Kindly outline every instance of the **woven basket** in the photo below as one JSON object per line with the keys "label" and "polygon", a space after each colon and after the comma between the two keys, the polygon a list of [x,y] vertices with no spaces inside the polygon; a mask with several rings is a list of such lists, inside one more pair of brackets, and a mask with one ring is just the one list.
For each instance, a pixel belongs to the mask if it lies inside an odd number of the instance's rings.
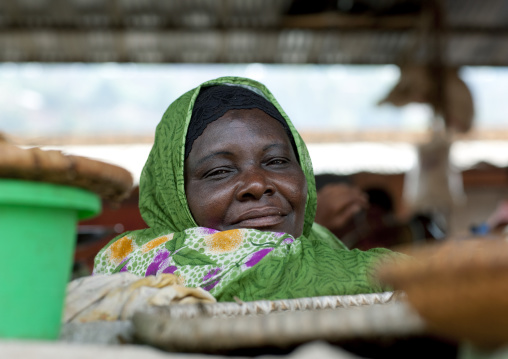
{"label": "woven basket", "polygon": [[133,320],[136,337],[141,341],[169,351],[194,352],[207,352],[212,353],[263,347],[287,348],[315,340],[324,340],[333,342],[361,337],[381,337],[403,335],[418,335],[424,332],[424,322],[402,301],[391,301],[393,292],[376,294],[349,296],[320,297],[272,301],[261,301],[238,303],[223,303],[192,305],[175,305],[153,309],[149,312],[139,312],[134,315]]}
{"label": "woven basket", "polygon": [[442,243],[416,248],[402,249],[407,253],[411,254],[413,259],[384,265],[378,273],[380,280],[406,293],[408,301],[426,321],[433,332],[460,341],[467,341],[483,347],[496,347],[508,344],[508,241],[500,239],[489,239],[448,240]]}
{"label": "woven basket", "polygon": [[160,314],[175,319],[184,319],[208,317],[231,317],[244,316],[263,315],[281,312],[310,311],[315,310],[367,306],[375,304],[385,304],[392,300],[394,296],[394,292],[386,292],[382,293],[353,295],[312,297],[269,301],[265,300],[246,302],[225,302],[209,304],[195,305],[180,305],[155,308],[153,314]]}
{"label": "woven basket", "polygon": [[67,155],[55,150],[42,150],[36,147],[24,149],[6,142],[0,136],[0,178],[7,178],[46,182],[83,188],[96,193],[106,200],[119,201],[128,196],[133,186],[133,179],[131,173],[118,166],[79,156]]}

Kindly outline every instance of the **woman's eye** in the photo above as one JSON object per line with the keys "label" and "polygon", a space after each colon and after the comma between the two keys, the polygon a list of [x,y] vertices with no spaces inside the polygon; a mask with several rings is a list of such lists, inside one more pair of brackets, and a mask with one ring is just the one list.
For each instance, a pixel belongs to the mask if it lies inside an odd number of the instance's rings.
{"label": "woman's eye", "polygon": [[279,158],[275,158],[277,159],[273,159],[268,162],[269,165],[282,165],[288,163],[288,161],[287,159]]}
{"label": "woman's eye", "polygon": [[206,178],[213,177],[219,177],[225,175],[230,172],[226,169],[218,169],[208,172],[205,176]]}

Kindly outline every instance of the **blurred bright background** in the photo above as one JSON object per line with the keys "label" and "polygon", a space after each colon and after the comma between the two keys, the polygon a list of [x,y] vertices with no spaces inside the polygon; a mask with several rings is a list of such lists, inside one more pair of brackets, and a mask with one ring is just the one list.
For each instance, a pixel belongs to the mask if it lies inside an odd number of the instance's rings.
{"label": "blurred bright background", "polygon": [[[88,136],[90,141],[114,141],[112,137],[133,137],[152,136],[156,125],[169,104],[182,94],[203,82],[221,76],[233,75],[253,78],[267,85],[300,131],[335,131],[345,133],[354,133],[384,131],[407,133],[423,132],[428,129],[431,111],[428,105],[414,104],[399,108],[389,105],[375,105],[396,83],[399,77],[399,68],[393,65],[362,66],[346,65],[324,65],[226,64],[85,64],[5,63],[0,65],[0,106],[2,110],[2,130],[12,135],[44,141],[59,138],[61,142],[84,141]],[[508,67],[464,67],[459,74],[471,90],[476,105],[475,130],[508,131],[508,122],[505,117],[508,112],[508,104],[504,98],[508,91]]]}

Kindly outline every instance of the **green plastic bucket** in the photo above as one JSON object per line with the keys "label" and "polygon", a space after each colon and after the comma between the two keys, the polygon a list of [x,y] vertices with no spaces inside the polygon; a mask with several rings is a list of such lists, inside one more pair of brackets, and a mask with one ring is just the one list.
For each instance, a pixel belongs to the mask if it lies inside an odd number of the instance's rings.
{"label": "green plastic bucket", "polygon": [[0,179],[0,338],[56,339],[59,335],[66,289],[70,277],[76,240],[77,224],[78,220],[88,218],[101,212],[101,199],[94,193],[78,188],[31,181]]}

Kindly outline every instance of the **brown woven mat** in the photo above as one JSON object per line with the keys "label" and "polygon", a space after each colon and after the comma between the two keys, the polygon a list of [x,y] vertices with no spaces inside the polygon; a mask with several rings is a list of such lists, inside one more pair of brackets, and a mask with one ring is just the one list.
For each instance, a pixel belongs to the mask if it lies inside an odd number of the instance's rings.
{"label": "brown woven mat", "polygon": [[120,201],[128,196],[133,186],[133,178],[129,171],[118,166],[80,156],[66,155],[59,151],[53,150],[43,150],[37,147],[25,149],[8,143],[0,138],[0,178],[6,178],[45,182],[80,187],[95,192],[106,200]]}

